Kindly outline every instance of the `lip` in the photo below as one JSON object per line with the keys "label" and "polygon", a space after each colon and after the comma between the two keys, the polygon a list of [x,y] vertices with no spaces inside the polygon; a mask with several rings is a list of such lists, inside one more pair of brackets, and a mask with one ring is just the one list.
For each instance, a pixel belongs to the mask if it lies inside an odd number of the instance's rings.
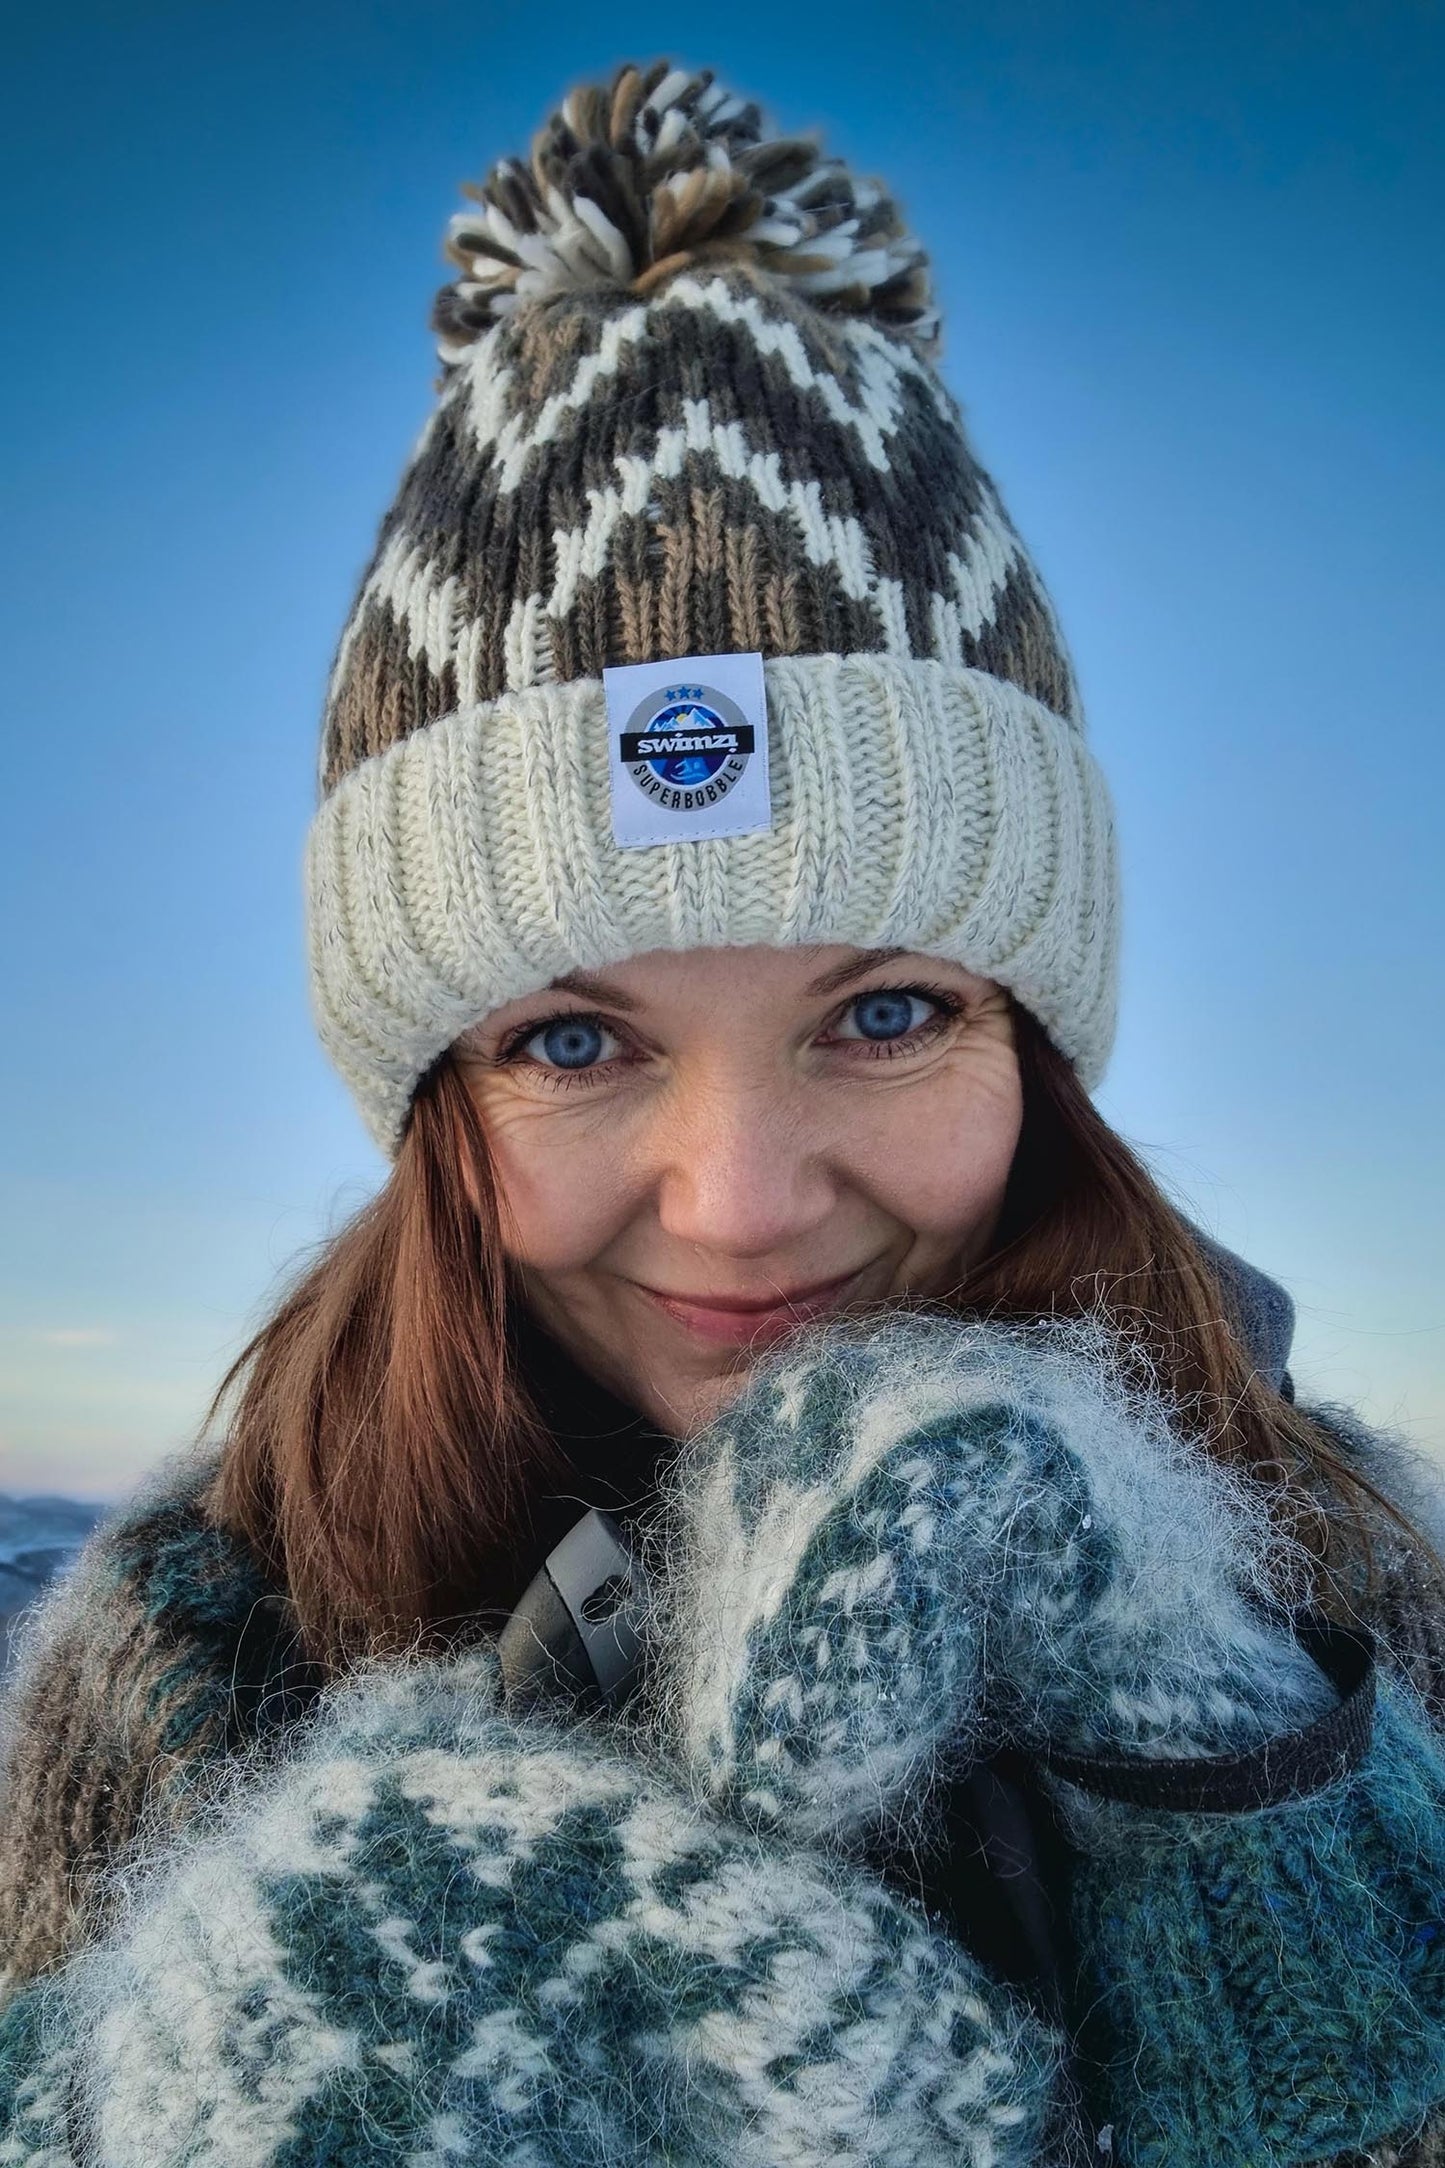
{"label": "lip", "polygon": [[717,1345],[767,1345],[784,1338],[811,1320],[840,1308],[869,1266],[865,1265],[837,1278],[778,1294],[752,1298],[704,1294],[675,1294],[634,1282],[650,1301],[699,1339]]}

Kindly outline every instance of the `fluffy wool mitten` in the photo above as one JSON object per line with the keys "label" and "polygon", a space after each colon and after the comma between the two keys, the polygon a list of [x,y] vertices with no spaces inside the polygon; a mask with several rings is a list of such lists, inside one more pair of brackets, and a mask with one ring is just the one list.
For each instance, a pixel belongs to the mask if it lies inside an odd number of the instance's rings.
{"label": "fluffy wool mitten", "polygon": [[[666,1523],[657,1710],[701,1791],[749,1820],[846,1838],[921,1815],[934,1773],[1000,1742],[1149,1767],[1248,1754],[1329,1714],[1337,1693],[1282,1622],[1278,1600],[1296,1564],[1243,1484],[1178,1434],[1157,1402],[1126,1387],[1102,1337],[1088,1330],[994,1328],[916,1317],[820,1334],[760,1372],[678,1470]],[[1312,1794],[1241,1812],[1149,1810],[1055,1786],[1079,1855],[1072,1896],[1086,2093],[1117,2160],[1160,2168],[1294,2168],[1397,2132],[1445,2093],[1445,1770],[1439,1744],[1406,1694],[1383,1688],[1374,1744],[1364,1763]]]}
{"label": "fluffy wool mitten", "polygon": [[1174,1431],[1156,1401],[1125,1388],[1102,1332],[1068,1327],[1001,1328],[915,1314],[878,1325],[825,1329],[762,1370],[676,1468],[658,1556],[660,1685],[688,1764],[709,1795],[751,1818],[843,1834],[905,1807],[916,1776],[943,1755],[965,1760],[985,1742],[1174,1758],[1249,1748],[1324,1711],[1335,1698],[1327,1679],[1288,1633],[1262,1615],[1286,1555],[1240,1481]]}
{"label": "fluffy wool mitten", "polygon": [[1058,2042],[881,1884],[837,1857],[755,1834],[695,1806],[669,1780],[580,1727],[564,1730],[500,1715],[492,1664],[471,1659],[366,1678],[338,1693],[295,1757],[248,1780],[138,1897],[116,1936],[0,2019],[0,2157],[25,2168],[360,2168],[521,2162],[537,2168],[937,2168],[1036,2168],[1057,2097]]}

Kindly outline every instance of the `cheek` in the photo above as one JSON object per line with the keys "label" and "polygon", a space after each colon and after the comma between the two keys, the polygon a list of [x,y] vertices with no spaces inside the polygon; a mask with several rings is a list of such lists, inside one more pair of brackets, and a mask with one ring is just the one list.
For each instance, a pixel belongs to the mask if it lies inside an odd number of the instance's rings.
{"label": "cheek", "polygon": [[917,1094],[901,1093],[893,1105],[881,1107],[854,1159],[857,1177],[881,1207],[924,1242],[949,1243],[973,1233],[989,1234],[1001,1206],[1022,1127],[1022,1090],[1012,1053],[981,1072],[945,1072],[920,1084]]}
{"label": "cheek", "polygon": [[530,1120],[492,1123],[490,1138],[497,1186],[504,1209],[505,1248],[517,1262],[545,1274],[581,1270],[603,1252],[634,1216],[640,1201],[628,1179],[621,1155],[591,1132],[591,1126],[540,1113]]}

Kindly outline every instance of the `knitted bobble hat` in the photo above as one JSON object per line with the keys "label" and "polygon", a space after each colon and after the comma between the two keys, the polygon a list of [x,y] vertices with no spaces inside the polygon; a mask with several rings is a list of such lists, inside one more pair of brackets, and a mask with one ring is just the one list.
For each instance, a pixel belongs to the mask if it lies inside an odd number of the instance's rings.
{"label": "knitted bobble hat", "polygon": [[661,60],[573,90],[536,136],[529,163],[503,157],[453,221],[447,247],[459,273],[436,299],[440,394],[387,514],[339,643],[328,690],[307,879],[313,1000],[322,1037],[383,1151],[396,1152],[418,1079],[468,1025],[560,975],[651,950],[752,943],[899,946],[953,960],[1010,987],[1092,1086],[1112,1042],[1117,973],[1117,872],[1108,791],[1085,743],[1078,693],[1051,607],[938,372],[939,324],[925,256],[887,192],[806,140],[765,134],[758,111],[714,80]]}

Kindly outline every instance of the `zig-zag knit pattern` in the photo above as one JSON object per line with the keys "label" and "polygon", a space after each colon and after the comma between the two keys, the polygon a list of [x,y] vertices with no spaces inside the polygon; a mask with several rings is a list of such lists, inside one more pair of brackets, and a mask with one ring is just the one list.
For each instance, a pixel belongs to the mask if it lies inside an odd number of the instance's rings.
{"label": "zig-zag knit pattern", "polygon": [[303,1755],[187,1848],[145,1898],[123,1938],[36,1996],[20,2037],[32,2057],[0,2156],[30,2168],[73,2168],[60,2113],[109,2168],[258,2168],[511,2162],[543,2168],[831,2168],[1023,2168],[1037,2160],[1058,2045],[952,1945],[865,1875],[822,1853],[760,1840],[694,1807],[672,1782],[577,1732],[520,1729],[496,1713],[493,1665],[474,1660],[366,1681],[336,1696]]}
{"label": "zig-zag knit pattern", "polygon": [[[660,63],[575,90],[538,136],[530,166],[501,159],[451,233],[464,274],[439,301],[445,381],[381,528],[336,650],[328,691],[308,876],[313,996],[323,1039],[383,1148],[395,1148],[417,1078],[470,1022],[558,974],[647,950],[754,941],[914,946],[994,975],[1034,1011],[1092,1084],[1113,1034],[1118,925],[1112,816],[1053,609],[937,367],[937,321],[922,250],[885,191],[810,144],[764,134],[757,113],[713,81]],[[622,850],[611,833],[607,667],[735,651],[765,658],[773,827]]]}

